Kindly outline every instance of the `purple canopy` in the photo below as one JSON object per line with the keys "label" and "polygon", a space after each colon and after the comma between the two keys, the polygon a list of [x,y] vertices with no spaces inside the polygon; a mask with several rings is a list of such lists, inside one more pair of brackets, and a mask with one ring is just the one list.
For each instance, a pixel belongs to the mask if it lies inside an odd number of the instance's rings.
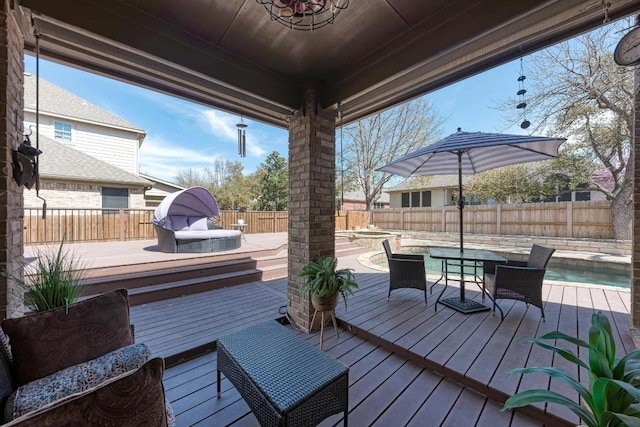
{"label": "purple canopy", "polygon": [[153,222],[160,225],[166,217],[171,216],[200,217],[210,218],[215,220],[219,218],[219,210],[218,205],[213,195],[206,188],[200,187],[192,187],[169,195],[159,204],[155,210]]}

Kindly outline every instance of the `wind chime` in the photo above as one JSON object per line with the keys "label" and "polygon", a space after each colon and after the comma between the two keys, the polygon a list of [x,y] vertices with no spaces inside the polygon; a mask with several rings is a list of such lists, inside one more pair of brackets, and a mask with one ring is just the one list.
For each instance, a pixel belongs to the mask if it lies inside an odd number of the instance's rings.
{"label": "wind chime", "polygon": [[241,119],[240,123],[236,124],[236,125],[238,129],[238,153],[242,158],[246,157],[246,137],[245,130],[248,126],[243,121],[242,116]]}
{"label": "wind chime", "polygon": [[521,57],[520,62],[520,75],[517,80],[519,85],[519,89],[517,92],[519,99],[516,108],[522,110],[522,116],[523,120],[520,125],[521,129],[526,129],[530,126],[530,122],[526,118],[526,110],[527,104],[525,98],[526,91],[525,87],[524,82],[526,78],[523,71],[523,61]]}

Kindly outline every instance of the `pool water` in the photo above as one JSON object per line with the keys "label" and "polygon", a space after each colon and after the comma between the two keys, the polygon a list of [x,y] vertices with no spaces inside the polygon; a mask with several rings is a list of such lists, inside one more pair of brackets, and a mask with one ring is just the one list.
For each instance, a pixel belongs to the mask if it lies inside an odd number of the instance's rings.
{"label": "pool water", "polygon": [[[561,265],[555,264],[550,264],[547,268],[545,276],[545,280],[572,282],[599,285],[605,285],[626,288],[630,288],[630,272],[627,270],[611,268],[581,266],[572,264]],[[428,273],[440,275],[442,268],[441,261],[432,259],[425,253],[425,267]],[[459,267],[449,264],[449,272],[454,274],[459,272]],[[465,265],[465,273],[470,275],[473,274],[473,269]],[[379,265],[387,265],[387,258],[380,258]]]}

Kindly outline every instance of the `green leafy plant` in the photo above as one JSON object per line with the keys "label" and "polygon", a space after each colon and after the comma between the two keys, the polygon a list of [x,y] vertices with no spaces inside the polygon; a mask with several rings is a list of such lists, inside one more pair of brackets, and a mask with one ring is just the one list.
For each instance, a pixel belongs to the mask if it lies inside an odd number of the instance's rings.
{"label": "green leafy plant", "polygon": [[69,305],[77,301],[81,295],[85,279],[82,267],[76,259],[67,251],[63,251],[63,241],[58,248],[54,249],[38,251],[33,264],[23,263],[25,273],[24,278],[18,277],[10,277],[25,293],[25,305],[33,312],[46,311],[55,308]]}
{"label": "green leafy plant", "polygon": [[[512,370],[512,373],[528,374],[536,372],[543,373],[556,380],[562,381],[577,391],[582,401],[582,406],[572,400],[553,391],[536,389],[522,391],[509,398],[505,403],[503,410],[519,407],[539,402],[557,403],[567,407],[581,418],[583,424],[590,427],[621,426],[640,426],[640,356],[640,350],[634,350],[619,359],[615,357],[616,349],[610,324],[606,316],[599,312],[592,315],[588,343],[558,331],[549,333],[537,339],[527,339],[522,342],[530,342],[549,350],[584,369],[588,373],[589,387],[583,385],[566,372],[560,369],[551,367],[533,367]],[[561,340],[588,349],[588,365],[571,351],[548,344],[542,340]]]}
{"label": "green leafy plant", "polygon": [[308,292],[319,297],[329,297],[339,291],[344,301],[346,311],[347,308],[347,296],[353,294],[353,290],[359,288],[351,269],[337,269],[337,260],[333,257],[324,257],[315,262],[310,262],[302,268],[300,276],[305,277],[306,281],[301,287],[301,292]]}

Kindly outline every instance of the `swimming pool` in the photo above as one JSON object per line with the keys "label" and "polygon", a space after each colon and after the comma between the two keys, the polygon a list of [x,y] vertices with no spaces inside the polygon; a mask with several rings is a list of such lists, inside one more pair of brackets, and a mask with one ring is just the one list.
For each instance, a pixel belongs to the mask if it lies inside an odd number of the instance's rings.
{"label": "swimming pool", "polygon": [[[553,281],[574,282],[587,284],[612,286],[626,288],[630,288],[630,270],[607,267],[604,262],[597,266],[584,266],[573,263],[565,262],[561,263],[553,258],[547,268],[545,276],[545,280]],[[428,274],[440,275],[442,270],[441,261],[430,258],[429,256],[416,249],[411,252],[424,254],[425,260],[425,268]],[[385,256],[375,258],[374,263],[383,266],[387,266],[387,261]],[[460,270],[450,266],[449,268],[450,272],[455,273]],[[465,272],[471,274],[474,269],[465,267]],[[510,254],[500,254],[503,256],[510,258]]]}

